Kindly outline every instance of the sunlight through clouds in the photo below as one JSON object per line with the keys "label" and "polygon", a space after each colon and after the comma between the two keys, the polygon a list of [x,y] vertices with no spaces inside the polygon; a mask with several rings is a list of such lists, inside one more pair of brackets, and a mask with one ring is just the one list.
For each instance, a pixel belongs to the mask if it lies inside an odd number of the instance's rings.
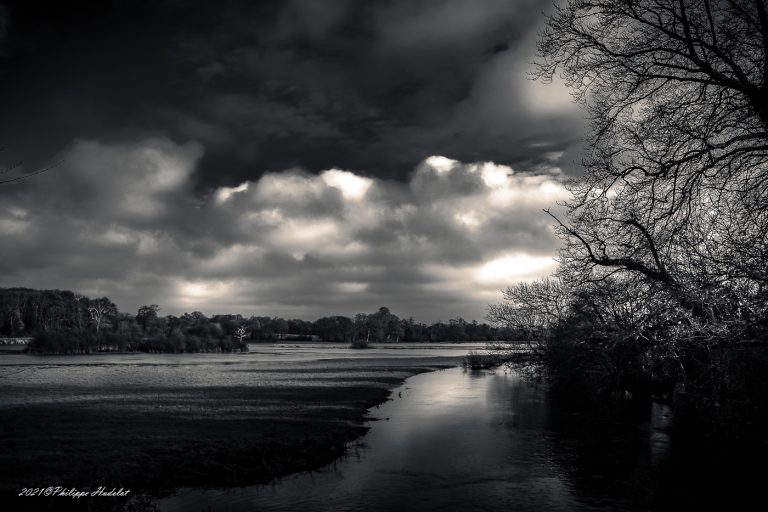
{"label": "sunlight through clouds", "polygon": [[433,169],[439,174],[445,174],[451,170],[459,161],[454,160],[441,156],[434,155],[427,158],[424,163]]}
{"label": "sunlight through clouds", "polygon": [[182,302],[188,306],[204,306],[209,307],[214,301],[218,301],[226,297],[231,292],[232,284],[219,281],[201,281],[180,281],[177,285],[178,293]]}
{"label": "sunlight through clouds", "polygon": [[341,191],[345,199],[353,201],[359,201],[363,199],[366,193],[373,183],[371,179],[355,175],[354,173],[336,169],[333,169],[322,172],[321,177],[328,185]]}
{"label": "sunlight through clouds", "polygon": [[478,281],[485,284],[492,284],[496,285],[500,288],[509,283],[519,280],[527,280],[547,275],[556,269],[557,263],[553,257],[532,256],[524,253],[520,253],[495,259],[484,264],[476,271],[475,275]]}
{"label": "sunlight through clouds", "polygon": [[[166,140],[153,139],[126,146],[111,146],[86,141],[74,146],[68,165],[51,181],[22,189],[0,210],[0,229],[10,244],[16,243],[19,256],[12,254],[6,278],[29,285],[102,290],[128,310],[148,302],[162,303],[164,311],[175,314],[190,308],[287,315],[307,311],[319,314],[349,314],[386,305],[430,321],[449,313],[480,319],[490,297],[515,280],[539,278],[554,270],[553,256],[558,244],[549,219],[542,211],[568,196],[558,169],[553,167],[540,174],[518,172],[509,166],[488,162],[465,163],[436,154],[417,164],[406,182],[388,181],[334,168],[313,174],[297,169],[269,173],[255,179],[213,189],[203,199],[186,183],[203,151],[198,144],[177,145]],[[108,165],[125,191],[121,196],[99,172]],[[88,180],[90,195],[68,190],[67,186]],[[46,255],[33,251],[44,239],[50,248]],[[61,237],[58,233],[77,230],[79,238]],[[62,185],[63,193],[52,196],[50,186]],[[144,202],[125,207],[132,197]],[[90,260],[88,267],[73,262]]]}

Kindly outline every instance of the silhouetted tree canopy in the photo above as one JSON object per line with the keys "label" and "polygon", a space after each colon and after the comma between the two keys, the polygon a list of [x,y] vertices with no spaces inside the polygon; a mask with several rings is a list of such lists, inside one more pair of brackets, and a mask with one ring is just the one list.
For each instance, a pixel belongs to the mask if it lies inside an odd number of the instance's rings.
{"label": "silhouetted tree canopy", "polygon": [[539,43],[540,57],[535,73],[546,81],[560,74],[586,107],[591,123],[584,177],[570,184],[574,197],[568,204],[567,221],[558,220],[560,233],[567,245],[562,254],[570,278],[597,279],[618,271],[637,273],[676,294],[678,302],[700,314],[707,308],[701,289],[724,282],[760,285],[768,280],[768,161],[768,85],[766,75],[768,24],[764,0],[684,0],[668,2],[649,0],[571,0],[553,13]]}
{"label": "silhouetted tree canopy", "polygon": [[563,243],[558,271],[548,280],[512,284],[505,293],[503,302],[490,306],[489,320],[522,332],[554,392],[576,399],[671,396],[674,385],[687,392],[700,418],[721,432],[757,433],[768,426],[768,248],[768,24],[765,0],[568,0],[555,10],[541,36],[535,75],[546,81],[560,76],[583,105],[590,122],[583,176],[569,183],[573,195],[562,218],[550,212]]}

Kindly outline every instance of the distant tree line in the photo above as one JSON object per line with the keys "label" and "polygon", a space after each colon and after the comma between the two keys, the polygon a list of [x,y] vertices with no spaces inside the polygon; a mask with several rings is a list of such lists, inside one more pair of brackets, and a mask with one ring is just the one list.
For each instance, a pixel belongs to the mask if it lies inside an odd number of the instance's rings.
{"label": "distant tree line", "polygon": [[311,321],[264,316],[245,317],[238,314],[217,314],[209,317],[198,311],[177,316],[160,314],[159,305],[142,305],[135,315],[120,312],[115,304],[106,297],[92,299],[70,291],[9,288],[0,290],[0,337],[34,337],[29,350],[41,353],[86,353],[106,351],[173,352],[217,352],[246,351],[248,342],[284,340],[314,340],[349,343],[358,340],[376,342],[498,341],[514,338],[515,333],[506,327],[493,327],[485,323],[471,322],[458,318],[429,325],[417,322],[413,318],[401,319],[384,306],[372,314],[359,313],[352,318],[344,316],[330,316]]}

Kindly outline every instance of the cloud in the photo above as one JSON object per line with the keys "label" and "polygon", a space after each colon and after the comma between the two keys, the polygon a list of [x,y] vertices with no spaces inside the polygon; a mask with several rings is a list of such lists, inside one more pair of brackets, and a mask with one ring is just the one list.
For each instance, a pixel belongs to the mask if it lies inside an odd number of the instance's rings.
{"label": "cloud", "polygon": [[465,163],[434,154],[415,166],[405,182],[385,180],[335,168],[314,175],[296,168],[275,172],[228,187],[219,187],[202,196],[190,184],[204,152],[201,145],[153,138],[130,144],[108,144],[85,140],[76,141],[67,152],[64,166],[18,187],[4,189],[0,215],[0,283],[4,286],[56,287],[74,289],[90,295],[108,295],[128,312],[145,303],[159,303],[168,314],[197,308],[209,313],[231,311],[247,314],[273,314],[311,318],[330,313],[349,315],[387,305],[397,313],[430,321],[457,315],[481,319],[486,303],[498,300],[498,291],[515,279],[532,279],[552,271],[557,241],[542,210],[567,197],[560,171],[554,166],[535,174],[516,172],[513,168],[491,162]]}
{"label": "cloud", "polygon": [[[8,29],[8,14],[6,6],[0,3],[0,45],[4,42]],[[0,55],[2,54],[2,46],[0,46]]]}
{"label": "cloud", "polygon": [[427,2],[401,2],[387,5],[376,12],[381,45],[389,49],[400,51],[430,51],[437,47],[462,47],[469,41],[482,40],[483,35],[505,29],[510,31],[525,18],[519,15],[523,10],[537,7],[540,2],[528,0],[514,3],[507,0],[484,0],[480,9],[477,0],[434,0]]}
{"label": "cloud", "polygon": [[159,217],[169,214],[175,207],[175,201],[184,199],[191,174],[202,153],[202,146],[196,143],[179,146],[164,138],[144,140],[138,144],[122,145],[105,145],[95,141],[83,140],[75,141],[67,152],[62,165],[31,185],[37,187],[40,193],[37,200],[52,209],[76,208],[80,216],[108,216],[109,220],[125,222],[131,224],[147,220],[154,222]]}
{"label": "cloud", "polygon": [[[7,58],[2,57],[3,72],[14,80],[4,80],[0,104],[4,122],[0,129],[0,141],[10,149],[2,158],[21,160],[33,170],[55,156],[73,136],[104,141],[129,141],[160,133],[174,140],[197,140],[206,146],[194,172],[198,191],[255,180],[263,174],[299,167],[315,174],[334,167],[384,179],[407,180],[414,164],[435,153],[467,162],[488,160],[512,166],[521,173],[556,164],[570,172],[576,170],[562,162],[576,160],[582,117],[559,84],[544,85],[527,80],[536,34],[544,21],[541,11],[553,8],[551,0],[398,0],[383,2],[357,2],[349,0],[262,2],[197,3],[192,9],[175,2],[112,2],[104,11],[67,9],[63,2],[41,10],[32,2],[19,2],[8,10],[13,22],[7,35]],[[125,41],[138,32],[143,36],[126,46]]]}

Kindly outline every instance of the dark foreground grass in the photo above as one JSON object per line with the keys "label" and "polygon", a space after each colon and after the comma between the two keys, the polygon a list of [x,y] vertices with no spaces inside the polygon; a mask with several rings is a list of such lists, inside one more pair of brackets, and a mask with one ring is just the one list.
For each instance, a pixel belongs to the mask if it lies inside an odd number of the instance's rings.
{"label": "dark foreground grass", "polygon": [[49,390],[24,389],[32,398],[48,392],[52,400],[31,399],[29,403],[0,408],[0,486],[3,504],[15,503],[25,509],[62,510],[72,509],[93,510],[138,509],[136,501],[106,499],[14,498],[23,488],[57,486],[94,490],[99,487],[131,489],[132,495],[160,496],[184,486],[230,487],[264,483],[290,473],[317,468],[343,455],[347,444],[366,432],[366,410],[386,400],[390,390],[411,375],[451,365],[420,366],[404,361],[386,367],[346,366],[342,372],[329,372],[327,368],[282,368],[282,381],[264,380],[252,385],[177,388],[165,387],[134,387],[109,391],[78,388]]}

